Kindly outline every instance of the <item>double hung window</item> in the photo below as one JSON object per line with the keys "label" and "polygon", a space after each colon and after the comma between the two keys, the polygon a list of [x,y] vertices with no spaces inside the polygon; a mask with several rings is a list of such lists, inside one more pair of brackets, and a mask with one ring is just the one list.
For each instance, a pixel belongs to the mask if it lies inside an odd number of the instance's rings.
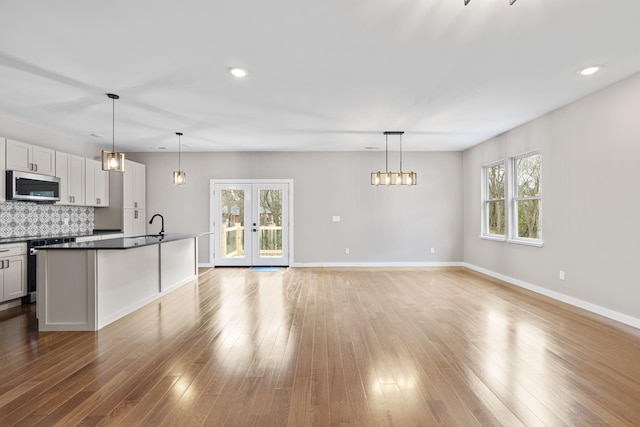
{"label": "double hung window", "polygon": [[542,218],[541,214],[542,198],[541,183],[542,161],[541,153],[537,151],[513,157],[507,165],[502,160],[482,167],[482,228],[481,237],[491,239],[538,246],[542,246]]}
{"label": "double hung window", "polygon": [[504,239],[506,234],[505,195],[505,166],[503,160],[502,161],[483,167],[483,179],[484,183],[483,194],[483,236]]}
{"label": "double hung window", "polygon": [[513,205],[512,212],[513,232],[511,238],[515,241],[521,241],[524,243],[542,243],[541,205],[542,200],[541,183],[542,158],[540,152],[535,152],[519,156],[512,159],[513,167]]}

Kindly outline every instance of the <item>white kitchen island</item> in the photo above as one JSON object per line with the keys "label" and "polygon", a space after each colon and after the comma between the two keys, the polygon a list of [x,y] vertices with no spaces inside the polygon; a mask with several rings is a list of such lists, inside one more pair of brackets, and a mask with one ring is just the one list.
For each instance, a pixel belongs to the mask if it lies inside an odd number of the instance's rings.
{"label": "white kitchen island", "polygon": [[181,286],[197,278],[197,236],[185,234],[168,234],[161,236],[130,237],[87,242],[78,242],[47,246],[37,249],[37,307],[38,327],[40,331],[96,331]]}

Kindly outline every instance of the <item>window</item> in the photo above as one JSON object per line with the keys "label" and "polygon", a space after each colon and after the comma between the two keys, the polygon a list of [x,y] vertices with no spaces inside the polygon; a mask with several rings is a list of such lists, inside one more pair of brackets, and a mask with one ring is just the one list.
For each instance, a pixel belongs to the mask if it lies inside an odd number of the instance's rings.
{"label": "window", "polygon": [[541,162],[541,154],[537,152],[520,155],[512,159],[513,181],[512,200],[513,206],[511,218],[512,230],[511,236],[512,240],[524,243],[530,243],[538,245],[542,243],[541,208]]}
{"label": "window", "polygon": [[483,167],[483,212],[482,235],[485,237],[495,237],[504,239],[506,227],[505,204],[505,166],[503,161]]}

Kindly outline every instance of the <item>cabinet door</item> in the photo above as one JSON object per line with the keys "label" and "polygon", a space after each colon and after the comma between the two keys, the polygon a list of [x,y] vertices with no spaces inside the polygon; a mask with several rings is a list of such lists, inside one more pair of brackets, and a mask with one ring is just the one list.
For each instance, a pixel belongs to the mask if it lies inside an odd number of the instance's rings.
{"label": "cabinet door", "polygon": [[6,139],[6,170],[16,170],[20,171],[31,172],[30,164],[32,145],[17,141]]}
{"label": "cabinet door", "polygon": [[90,159],[85,159],[85,205],[89,206],[104,207],[109,205],[109,172],[103,171],[101,168],[101,162]]}
{"label": "cabinet door", "polygon": [[147,225],[146,216],[146,212],[143,208],[143,210],[134,210],[137,212],[136,217],[134,221],[134,231],[135,235],[145,235],[146,233],[146,223]]}
{"label": "cabinet door", "polygon": [[88,206],[96,206],[97,201],[96,198],[96,192],[95,190],[96,186],[95,182],[96,176],[96,169],[101,167],[100,162],[90,159],[85,159],[85,204]]}
{"label": "cabinet door", "polygon": [[[95,193],[97,202],[97,206],[104,207],[109,205],[109,172],[103,171],[101,168],[101,164],[99,163],[95,171],[96,174],[95,179]],[[112,173],[118,173],[117,171]]]}
{"label": "cabinet door", "polygon": [[135,173],[136,175],[135,168],[136,163],[125,159],[125,171],[123,175],[123,186],[122,191],[123,209],[134,209],[134,199]]}
{"label": "cabinet door", "polygon": [[146,187],[146,166],[142,164],[136,164],[135,173],[134,187],[133,191],[134,197],[134,207],[141,209],[145,209]]}
{"label": "cabinet door", "polygon": [[55,151],[53,150],[37,146],[32,146],[31,155],[32,171],[37,173],[51,176],[55,175]]}
{"label": "cabinet door", "polygon": [[4,267],[1,271],[4,276],[4,289],[3,298],[5,301],[21,297],[26,295],[26,256],[15,256],[6,258],[3,261]]}
{"label": "cabinet door", "polygon": [[70,157],[68,172],[68,193],[72,200],[72,204],[77,205],[84,205],[85,201],[85,162],[83,157],[72,155]]}
{"label": "cabinet door", "polygon": [[72,199],[70,194],[68,190],[69,184],[69,166],[71,157],[68,153],[56,152],[56,175],[60,180],[60,200],[57,204],[65,205],[72,204]]}
{"label": "cabinet door", "polygon": [[126,209],[144,209],[146,193],[145,189],[146,179],[146,169],[145,165],[131,161],[125,160],[125,170],[123,180],[123,207]]}
{"label": "cabinet door", "polygon": [[123,209],[123,229],[124,237],[139,236],[146,234],[146,221],[145,210],[131,209]]}

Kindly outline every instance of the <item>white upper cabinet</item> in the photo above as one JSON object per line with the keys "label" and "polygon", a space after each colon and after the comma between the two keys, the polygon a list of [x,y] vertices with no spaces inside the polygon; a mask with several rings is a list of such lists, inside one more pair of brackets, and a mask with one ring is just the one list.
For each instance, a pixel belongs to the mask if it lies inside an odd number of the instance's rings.
{"label": "white upper cabinet", "polygon": [[125,159],[125,170],[123,178],[123,209],[145,209],[146,185],[146,169],[145,165],[131,161]]}
{"label": "white upper cabinet", "polygon": [[38,173],[53,176],[55,175],[55,151],[53,150],[8,139],[6,141],[6,169]]}
{"label": "white upper cabinet", "polygon": [[85,173],[85,159],[82,157],[61,152],[56,152],[56,176],[61,179],[60,186],[60,202],[57,204],[72,205],[85,205],[85,186],[86,182]]}
{"label": "white upper cabinet", "polygon": [[87,206],[104,207],[109,205],[109,172],[103,171],[102,166],[100,161],[89,159],[85,159],[85,205]]}

